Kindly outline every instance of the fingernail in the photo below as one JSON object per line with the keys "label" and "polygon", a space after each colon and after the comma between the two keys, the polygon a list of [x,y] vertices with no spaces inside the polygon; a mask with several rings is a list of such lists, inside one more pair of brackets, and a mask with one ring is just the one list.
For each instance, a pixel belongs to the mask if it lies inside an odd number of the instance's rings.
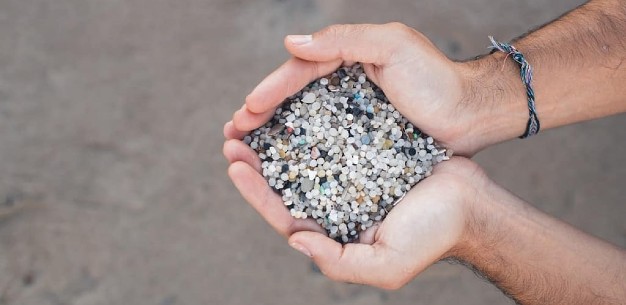
{"label": "fingernail", "polygon": [[302,45],[308,43],[312,41],[312,35],[289,35],[288,38],[290,42],[296,45]]}
{"label": "fingernail", "polygon": [[309,257],[312,257],[312,254],[309,252],[310,251],[301,245],[297,243],[291,243],[290,246],[296,250],[300,252]]}

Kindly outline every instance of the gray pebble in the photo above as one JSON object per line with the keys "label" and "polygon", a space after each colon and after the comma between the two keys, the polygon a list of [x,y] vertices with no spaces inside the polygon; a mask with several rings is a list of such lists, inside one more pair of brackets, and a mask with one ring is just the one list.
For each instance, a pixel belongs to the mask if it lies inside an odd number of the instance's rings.
{"label": "gray pebble", "polygon": [[301,184],[301,191],[304,192],[308,192],[312,190],[314,185],[314,180],[304,178]]}

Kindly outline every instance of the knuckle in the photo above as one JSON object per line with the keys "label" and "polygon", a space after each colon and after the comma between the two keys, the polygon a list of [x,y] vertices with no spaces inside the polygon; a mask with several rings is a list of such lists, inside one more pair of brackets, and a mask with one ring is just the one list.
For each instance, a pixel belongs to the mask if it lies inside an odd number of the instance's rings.
{"label": "knuckle", "polygon": [[370,26],[366,24],[351,24],[347,25],[344,25],[343,30],[343,34],[346,36],[356,36],[368,31],[370,28]]}
{"label": "knuckle", "polygon": [[[341,45],[341,42],[352,34],[352,25],[336,24],[327,27],[320,32],[320,36],[323,37],[327,41],[335,45]],[[337,55],[342,58],[350,57],[352,54],[345,48],[341,48],[341,46],[338,50],[339,54]]]}
{"label": "knuckle", "polygon": [[326,37],[333,39],[338,38],[344,30],[345,25],[338,24],[334,24],[336,25],[331,25],[323,29],[319,32],[319,36]]}
{"label": "knuckle", "polygon": [[401,37],[409,41],[419,41],[422,37],[421,33],[420,33],[414,29],[402,23],[398,22],[393,22],[385,25],[392,31],[396,33]]}
{"label": "knuckle", "polygon": [[368,25],[362,24],[334,24],[322,29],[319,33],[320,36],[328,37],[329,38],[338,40],[357,35],[368,30]]}
{"label": "knuckle", "polygon": [[386,27],[395,31],[409,33],[407,32],[412,32],[412,29],[406,25],[402,23],[398,22],[392,22],[387,24],[386,23]]}

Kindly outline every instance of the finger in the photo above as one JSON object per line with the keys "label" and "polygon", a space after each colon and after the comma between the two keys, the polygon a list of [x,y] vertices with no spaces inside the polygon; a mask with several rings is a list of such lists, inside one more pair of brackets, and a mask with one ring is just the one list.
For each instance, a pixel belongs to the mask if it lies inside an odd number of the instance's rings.
{"label": "finger", "polygon": [[233,139],[225,142],[223,148],[223,153],[229,162],[229,163],[233,163],[238,161],[242,161],[246,163],[252,167],[256,172],[261,173],[261,161],[255,151],[247,145],[239,140]]}
{"label": "finger", "polygon": [[368,78],[375,84],[380,87],[381,87],[380,80],[381,79],[379,75],[380,68],[372,64],[363,64],[363,68]]}
{"label": "finger", "polygon": [[273,191],[268,185],[264,178],[248,164],[244,162],[238,161],[231,164],[228,170],[228,174],[235,185],[246,201],[278,232],[286,238],[295,232],[304,231],[324,232],[322,228],[312,219],[297,219],[293,218],[285,207],[280,196]]}
{"label": "finger", "polygon": [[398,51],[406,48],[407,43],[414,41],[416,32],[410,28],[399,23],[392,23],[383,25],[361,24],[332,25],[312,35],[290,35],[285,38],[285,46],[292,55],[310,61],[328,61],[340,59],[346,61],[350,61],[383,65],[390,63]]}
{"label": "finger", "polygon": [[376,223],[371,227],[360,233],[359,234],[359,243],[368,244],[370,245],[374,243],[376,239],[376,234],[380,225],[380,223]]}
{"label": "finger", "polygon": [[291,246],[309,255],[315,262],[323,273],[330,278],[337,281],[365,284],[388,289],[397,289],[407,281],[401,272],[395,272],[393,267],[403,262],[393,259],[397,256],[384,245],[376,243],[372,245],[351,243],[344,246],[322,234],[311,232],[299,232],[292,235],[288,242]]}
{"label": "finger", "polygon": [[235,129],[241,132],[248,132],[253,130],[261,126],[267,122],[274,114],[275,108],[262,113],[254,113],[248,110],[247,105],[244,104],[241,109],[237,110],[233,115],[232,123]]}
{"label": "finger", "polygon": [[227,139],[237,139],[241,140],[244,136],[248,134],[248,132],[236,129],[232,121],[232,120],[225,124],[223,129],[224,137]]}
{"label": "finger", "polygon": [[247,109],[252,113],[261,114],[271,110],[272,111],[287,98],[296,93],[312,81],[325,75],[329,74],[335,70],[341,65],[342,61],[337,59],[323,62],[311,62],[296,58],[292,58],[268,76],[247,96],[246,101]]}

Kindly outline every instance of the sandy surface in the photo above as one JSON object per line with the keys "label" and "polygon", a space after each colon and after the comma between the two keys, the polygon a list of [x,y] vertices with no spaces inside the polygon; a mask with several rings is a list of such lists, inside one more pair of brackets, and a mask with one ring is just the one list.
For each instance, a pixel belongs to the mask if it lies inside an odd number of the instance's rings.
{"label": "sandy surface", "polygon": [[[401,21],[421,30],[450,56],[462,59],[485,51],[489,33],[505,41],[578,5],[581,0],[555,1],[474,0],[468,1],[368,1],[114,0],[2,0],[0,6],[0,304],[40,305],[87,304],[163,305],[204,304],[512,304],[499,291],[460,266],[437,263],[403,289],[395,292],[332,282],[315,272],[306,258],[291,249],[239,196],[225,174],[227,165],[222,156],[222,126],[256,83],[288,57],[281,44],[286,33],[309,33],[331,23]],[[487,150],[475,158],[497,181],[546,212],[620,246],[626,247],[626,187],[626,119],[623,115],[545,132],[527,141],[516,140]]]}

